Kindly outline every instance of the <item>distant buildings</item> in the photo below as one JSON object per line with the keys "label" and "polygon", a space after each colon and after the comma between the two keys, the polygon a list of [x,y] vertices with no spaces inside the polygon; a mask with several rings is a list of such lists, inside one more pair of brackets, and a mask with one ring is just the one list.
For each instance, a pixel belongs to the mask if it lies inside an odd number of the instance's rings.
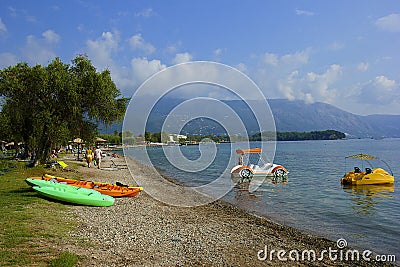
{"label": "distant buildings", "polygon": [[176,134],[168,134],[169,138],[168,142],[169,144],[173,144],[178,142],[178,143],[182,140],[180,139],[185,139],[186,141],[187,137],[186,135]]}

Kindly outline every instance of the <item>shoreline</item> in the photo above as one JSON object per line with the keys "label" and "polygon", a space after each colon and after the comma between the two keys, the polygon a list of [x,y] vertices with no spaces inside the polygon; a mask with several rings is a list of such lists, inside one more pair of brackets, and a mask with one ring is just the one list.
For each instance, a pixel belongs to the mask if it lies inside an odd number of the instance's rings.
{"label": "shoreline", "polygon": [[[262,261],[258,259],[258,253],[268,247],[268,250],[284,250],[288,252],[292,250],[314,250],[318,253],[329,248],[336,249],[336,243],[327,239],[313,236],[291,227],[278,224],[266,218],[253,214],[222,200],[218,200],[206,205],[190,208],[170,206],[154,199],[142,191],[139,195],[133,198],[118,198],[113,206],[106,208],[79,206],[74,207],[71,212],[80,224],[79,229],[69,234],[78,243],[65,245],[66,249],[84,258],[78,266],[170,266],[174,265],[199,266],[280,266],[294,265],[299,266],[352,266],[383,266],[365,262],[355,261],[346,262],[342,261],[332,261],[326,256],[323,261],[280,261],[275,254],[272,258]],[[81,167],[77,170],[88,179],[96,181],[132,183],[133,179],[127,169],[111,171]],[[137,171],[136,175],[151,176],[152,171],[150,167],[129,158],[131,166]],[[120,164],[124,164],[124,158],[116,159]],[[109,163],[107,159],[102,163],[105,168]],[[84,249],[77,244],[83,242]],[[93,245],[84,246],[89,243]]]}

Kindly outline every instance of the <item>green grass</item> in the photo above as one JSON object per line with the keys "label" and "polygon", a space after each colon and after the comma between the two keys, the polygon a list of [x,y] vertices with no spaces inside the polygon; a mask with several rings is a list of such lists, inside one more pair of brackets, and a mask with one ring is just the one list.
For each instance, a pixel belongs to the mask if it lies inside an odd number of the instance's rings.
{"label": "green grass", "polygon": [[4,175],[4,173],[8,172],[10,169],[14,167],[14,165],[8,160],[0,160],[0,175]]}
{"label": "green grass", "polygon": [[51,261],[49,265],[51,267],[66,267],[73,266],[79,261],[79,257],[77,255],[67,252],[63,252],[58,258]]}
{"label": "green grass", "polygon": [[0,170],[4,165],[9,172],[0,173],[0,205],[1,209],[0,222],[0,266],[49,266],[73,266],[79,261],[78,256],[67,252],[59,251],[51,246],[63,240],[68,240],[67,232],[75,230],[78,224],[69,216],[65,216],[70,206],[63,204],[50,201],[42,198],[25,183],[24,179],[30,176],[41,176],[45,171],[42,167],[28,168],[25,167],[26,163],[3,160],[0,160]]}

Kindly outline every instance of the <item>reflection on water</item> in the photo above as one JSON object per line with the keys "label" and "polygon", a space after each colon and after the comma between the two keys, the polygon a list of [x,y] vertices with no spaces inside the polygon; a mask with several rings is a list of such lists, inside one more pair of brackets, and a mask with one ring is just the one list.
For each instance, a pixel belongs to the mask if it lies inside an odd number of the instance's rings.
{"label": "reflection on water", "polygon": [[288,176],[281,177],[277,177],[267,176],[263,181],[263,185],[255,191],[252,191],[251,188],[252,186],[250,180],[235,181],[236,184],[234,188],[234,198],[237,205],[242,208],[249,211],[256,211],[256,207],[263,204],[264,198],[266,193],[270,192],[278,193],[282,191],[282,187],[285,187],[288,181]]}
{"label": "reflection on water", "polygon": [[242,204],[244,206],[249,207],[254,206],[255,203],[262,201],[262,195],[256,192],[251,192],[248,190],[248,186],[242,187],[242,185],[238,186],[237,185],[234,189],[235,194],[235,198],[237,202]]}
{"label": "reflection on water", "polygon": [[394,184],[384,184],[382,185],[343,185],[343,190],[348,193],[352,196],[351,200],[353,204],[351,207],[354,210],[359,214],[367,216],[374,216],[376,208],[375,206],[383,201],[382,198],[391,198],[393,197],[392,193],[394,193]]}
{"label": "reflection on water", "polygon": [[255,175],[251,178],[244,178],[237,176],[235,176],[231,175],[231,181],[238,187],[245,188],[248,190],[252,183],[257,182],[261,182],[261,184],[283,184],[285,185],[288,181],[288,175],[282,176],[274,176],[270,175],[266,176],[258,176],[255,180],[256,175]]}

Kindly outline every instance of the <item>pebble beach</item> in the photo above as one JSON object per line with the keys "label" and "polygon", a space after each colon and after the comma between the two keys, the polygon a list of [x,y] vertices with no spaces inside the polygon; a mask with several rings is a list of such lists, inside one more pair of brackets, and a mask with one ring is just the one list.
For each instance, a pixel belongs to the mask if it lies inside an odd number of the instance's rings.
{"label": "pebble beach", "polygon": [[[106,208],[100,207],[74,206],[66,215],[75,218],[79,225],[76,231],[70,232],[68,240],[55,244],[60,249],[70,251],[82,257],[79,266],[384,266],[374,262],[332,260],[326,255],[320,260],[301,260],[301,252],[305,250],[315,250],[318,258],[322,250],[337,249],[337,243],[320,237],[315,237],[290,227],[277,224],[267,219],[250,214],[228,203],[218,200],[206,205],[191,208],[170,206],[154,199],[143,191],[137,196],[132,198],[117,198],[114,205]],[[78,172],[89,180],[98,181],[132,183],[133,179],[127,168],[109,168],[110,163],[107,159],[103,162],[102,169],[79,167]],[[135,170],[135,174],[151,178],[153,169],[129,158],[130,168]],[[292,249],[300,252],[300,261],[287,259]],[[277,254],[278,250],[284,250],[286,261],[278,258]],[[116,158],[117,165],[122,166],[126,163],[124,158]]]}

